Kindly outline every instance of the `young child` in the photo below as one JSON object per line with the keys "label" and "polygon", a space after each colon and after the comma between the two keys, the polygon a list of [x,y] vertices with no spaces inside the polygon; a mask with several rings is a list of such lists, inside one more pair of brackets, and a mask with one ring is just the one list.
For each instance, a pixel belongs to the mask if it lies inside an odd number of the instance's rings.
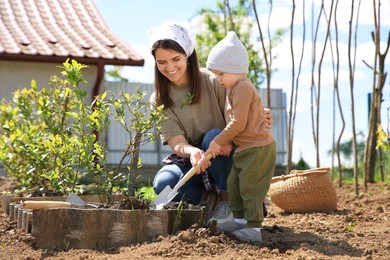
{"label": "young child", "polygon": [[264,106],[261,98],[255,87],[247,77],[249,62],[247,50],[234,32],[229,32],[224,39],[217,44],[211,51],[208,57],[206,67],[216,75],[218,83],[227,90],[225,109],[225,117],[227,124],[223,131],[214,138],[205,154],[212,153],[213,157],[223,153],[222,147],[233,143],[236,147],[233,158],[233,165],[229,175],[227,184],[230,208],[233,213],[233,219],[223,222],[217,222],[217,228],[222,232],[229,232],[238,239],[247,242],[258,243],[262,242],[261,227],[264,216],[262,205],[270,186],[271,180],[273,176],[276,162],[276,144],[271,129],[266,127],[265,121]]}

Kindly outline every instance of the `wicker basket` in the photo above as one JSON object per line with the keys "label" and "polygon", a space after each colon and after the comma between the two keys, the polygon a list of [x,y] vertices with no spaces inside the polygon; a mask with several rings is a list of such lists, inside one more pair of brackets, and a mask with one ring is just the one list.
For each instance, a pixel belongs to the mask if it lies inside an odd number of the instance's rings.
{"label": "wicker basket", "polygon": [[319,212],[337,209],[337,197],[335,189],[332,182],[327,174],[330,168],[316,168],[314,169],[300,171],[296,170],[291,171],[291,174],[274,177],[272,179],[271,185],[268,193],[272,202],[282,209],[288,212],[298,213],[309,212]]}

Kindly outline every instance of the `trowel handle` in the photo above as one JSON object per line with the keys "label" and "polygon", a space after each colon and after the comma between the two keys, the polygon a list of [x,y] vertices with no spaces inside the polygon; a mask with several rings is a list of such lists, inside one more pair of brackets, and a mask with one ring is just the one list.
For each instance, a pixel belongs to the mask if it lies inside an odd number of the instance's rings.
{"label": "trowel handle", "polygon": [[71,207],[71,203],[67,202],[59,201],[25,201],[23,202],[22,203],[22,207],[26,209],[30,209],[49,208],[67,208]]}
{"label": "trowel handle", "polygon": [[[199,162],[189,170],[180,181],[179,180],[180,186],[181,186],[189,180],[198,170],[200,166],[200,162]],[[212,155],[211,153],[210,153],[206,155],[206,159],[209,160],[211,159]]]}

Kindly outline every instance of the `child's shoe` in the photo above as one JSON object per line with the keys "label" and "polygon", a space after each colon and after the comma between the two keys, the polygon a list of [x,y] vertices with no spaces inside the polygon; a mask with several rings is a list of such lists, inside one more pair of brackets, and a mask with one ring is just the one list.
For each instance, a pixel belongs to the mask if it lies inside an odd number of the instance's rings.
{"label": "child's shoe", "polygon": [[256,229],[250,228],[243,228],[233,232],[232,235],[238,239],[239,240],[245,242],[249,242],[255,244],[260,244],[262,241],[262,237],[261,232],[254,230]]}
{"label": "child's shoe", "polygon": [[230,219],[230,220],[223,222],[217,222],[216,226],[219,231],[222,232],[226,232],[230,233],[241,229],[245,229],[247,227],[246,224],[240,224],[235,221],[233,220],[235,219]]}

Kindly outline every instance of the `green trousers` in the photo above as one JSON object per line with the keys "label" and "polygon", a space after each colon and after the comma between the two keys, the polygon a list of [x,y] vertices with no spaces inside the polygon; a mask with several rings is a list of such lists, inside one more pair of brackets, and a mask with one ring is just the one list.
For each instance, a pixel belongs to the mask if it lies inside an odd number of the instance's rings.
{"label": "green trousers", "polygon": [[234,218],[243,218],[248,221],[247,226],[249,227],[256,228],[261,227],[264,218],[262,205],[269,189],[274,172],[276,163],[276,143],[274,142],[269,145],[261,147],[256,147],[247,149],[233,155],[233,165],[227,181],[229,196],[230,209],[232,210]]}

